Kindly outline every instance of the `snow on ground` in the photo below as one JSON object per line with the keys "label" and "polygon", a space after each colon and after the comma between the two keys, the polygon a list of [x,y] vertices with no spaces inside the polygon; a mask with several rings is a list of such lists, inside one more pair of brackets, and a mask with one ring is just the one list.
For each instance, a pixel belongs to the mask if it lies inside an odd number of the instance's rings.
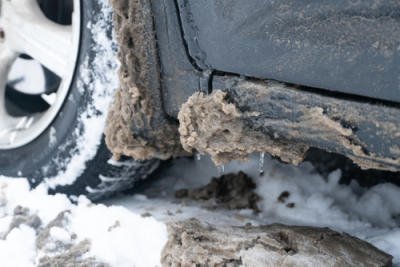
{"label": "snow on ground", "polygon": [[[67,223],[63,227],[55,226],[50,229],[51,238],[54,243],[58,241],[77,244],[84,240],[91,240],[91,249],[84,258],[93,256],[99,261],[111,264],[111,266],[154,266],[159,265],[159,254],[167,238],[166,228],[164,223],[158,221],[151,217],[145,218],[119,205],[110,207],[100,204],[95,205],[83,197],[78,198],[75,205],[64,195],[59,194],[54,196],[47,195],[45,186],[41,186],[30,192],[27,184],[23,179],[1,178],[0,183],[1,192],[0,231],[3,235],[9,231],[9,225],[13,218],[14,210],[18,207],[28,208],[31,215],[36,214],[40,219],[43,227],[49,224],[63,211],[71,211],[67,216]],[[0,243],[0,266],[36,266],[43,251],[36,251],[35,229],[26,225],[21,225],[10,232]],[[153,235],[158,238],[148,238]],[[50,239],[49,246],[53,245]]]}
{"label": "snow on ground", "polygon": [[[242,170],[254,178],[257,185],[257,193],[264,198],[259,204],[261,213],[255,214],[249,210],[230,211],[221,209],[213,211],[203,208],[204,204],[174,199],[175,190],[183,188],[194,188],[207,184],[212,176],[218,176],[218,171],[207,156],[200,160],[180,159],[162,173],[162,179],[157,179],[150,187],[139,194],[120,196],[95,205],[83,197],[76,198],[73,204],[65,195],[48,196],[45,186],[40,186],[34,190],[30,191],[27,183],[22,179],[0,178],[0,266],[37,266],[44,256],[53,257],[64,252],[62,244],[79,247],[86,242],[91,242],[82,253],[81,260],[91,259],[114,266],[160,266],[161,251],[167,240],[166,222],[194,217],[215,225],[243,225],[250,222],[254,225],[267,224],[277,222],[295,225],[326,226],[338,231],[347,232],[371,243],[394,257],[395,266],[400,266],[400,188],[391,184],[381,184],[368,189],[362,188],[355,183],[348,186],[338,184],[340,171],[332,172],[327,179],[317,174],[308,162],[296,168],[266,157],[264,164],[265,176],[259,176],[258,158],[254,158],[248,163],[234,163],[225,166],[225,173],[235,172]],[[28,208],[29,219],[22,223],[16,223],[15,214],[23,214],[23,208]],[[44,229],[48,229],[48,236],[43,247],[38,239],[43,236]],[[284,190],[290,193],[284,201],[277,200]],[[67,211],[65,217],[59,218],[63,211]],[[37,216],[42,221],[38,227]]]}

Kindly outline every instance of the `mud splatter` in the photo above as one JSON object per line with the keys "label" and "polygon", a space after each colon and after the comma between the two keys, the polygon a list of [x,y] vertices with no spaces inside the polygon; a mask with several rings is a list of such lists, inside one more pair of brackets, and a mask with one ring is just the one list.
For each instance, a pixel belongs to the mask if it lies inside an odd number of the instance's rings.
{"label": "mud splatter", "polygon": [[105,133],[107,145],[116,159],[123,155],[132,157],[138,160],[156,158],[165,159],[183,152],[179,140],[178,127],[176,123],[168,119],[162,108],[161,96],[159,91],[160,85],[160,77],[155,36],[152,18],[148,16],[149,6],[141,1],[131,1],[111,0],[111,4],[115,10],[114,17],[117,40],[120,46],[119,58],[121,62],[121,67],[119,71],[120,81],[120,87],[116,94],[109,111]]}
{"label": "mud splatter", "polygon": [[[229,209],[251,209],[258,213],[257,203],[261,198],[254,191],[256,185],[249,176],[242,172],[237,173],[239,174],[229,174],[223,175],[219,178],[212,178],[210,183],[200,188],[191,190],[183,189],[176,191],[175,196],[177,198],[186,198],[198,201],[214,201],[217,206]],[[212,206],[210,207],[215,209],[218,207]]]}
{"label": "mud splatter", "polygon": [[289,198],[290,194],[288,191],[285,191],[281,193],[277,200],[279,201],[277,202],[285,203],[288,198]]}
{"label": "mud splatter", "polygon": [[228,103],[225,92],[218,90],[209,95],[201,93],[197,93],[190,97],[187,102],[183,104],[178,116],[180,124],[179,129],[181,142],[185,150],[192,153],[209,154],[216,165],[227,163],[233,160],[244,161],[248,160],[248,155],[254,152],[269,153],[274,156],[278,156],[284,161],[297,165],[302,162],[308,149],[306,145],[287,142],[285,140],[275,139],[260,131],[256,131],[250,128],[246,123],[246,118],[257,115],[252,113],[243,113],[238,110],[234,104]]}
{"label": "mud splatter", "polygon": [[[245,116],[252,128],[258,131],[266,131],[269,135],[296,143],[305,143],[312,147],[319,148],[328,151],[342,154],[350,158],[363,169],[376,169],[394,171],[399,171],[400,161],[400,155],[396,149],[400,128],[394,122],[398,120],[398,110],[395,108],[382,106],[378,108],[376,105],[334,98],[300,90],[294,86],[274,81],[258,81],[240,80],[231,85],[224,86],[224,80],[220,81],[222,88],[229,88],[229,93],[227,97],[239,110],[258,115],[252,116]],[[382,144],[382,148],[371,143],[371,138],[374,134]],[[383,146],[391,153],[382,153]]]}
{"label": "mud splatter", "polygon": [[162,253],[162,266],[290,266],[391,266],[392,257],[367,243],[349,235],[336,232],[326,228],[288,226],[277,224],[256,227],[249,225],[241,227],[215,227],[194,219],[168,223],[169,239]]}

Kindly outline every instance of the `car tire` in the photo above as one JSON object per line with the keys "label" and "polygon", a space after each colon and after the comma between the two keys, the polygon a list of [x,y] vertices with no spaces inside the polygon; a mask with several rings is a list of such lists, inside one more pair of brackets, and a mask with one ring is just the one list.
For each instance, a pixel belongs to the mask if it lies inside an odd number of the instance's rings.
{"label": "car tire", "polygon": [[59,113],[50,126],[37,138],[28,144],[14,149],[0,150],[0,175],[11,177],[26,177],[33,187],[44,183],[52,193],[60,192],[72,195],[85,195],[94,200],[108,196],[116,192],[133,187],[135,183],[149,175],[158,165],[158,160],[151,160],[139,162],[129,158],[115,163],[105,144],[103,132],[108,106],[118,85],[118,79],[117,75],[118,63],[116,54],[118,47],[113,38],[112,10],[107,0],[85,1],[81,0],[81,37],[78,60],[75,72],[68,95]]}

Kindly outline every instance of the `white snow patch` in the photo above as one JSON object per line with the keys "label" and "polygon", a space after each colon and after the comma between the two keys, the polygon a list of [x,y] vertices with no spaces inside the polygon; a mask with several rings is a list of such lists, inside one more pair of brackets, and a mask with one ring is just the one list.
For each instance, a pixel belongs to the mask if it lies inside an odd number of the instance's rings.
{"label": "white snow patch", "polygon": [[[167,232],[165,224],[152,218],[143,218],[139,214],[133,213],[121,206],[113,206],[107,207],[103,205],[88,205],[79,204],[77,208],[73,210],[72,217],[71,230],[76,233],[82,239],[88,238],[93,241],[90,253],[98,259],[105,262],[110,263],[114,266],[128,267],[133,266],[160,266],[160,258],[162,249],[167,240]],[[89,224],[91,227],[84,227]]]}
{"label": "white snow patch", "polygon": [[35,261],[36,255],[35,246],[36,234],[34,230],[28,226],[22,225],[21,227],[13,229],[8,235],[5,240],[0,240],[0,262],[2,267],[24,267],[35,266]]}
{"label": "white snow patch", "polygon": [[[145,218],[121,206],[114,206],[108,207],[101,204],[94,204],[84,197],[79,197],[77,205],[73,203],[63,194],[49,195],[44,187],[38,187],[30,191],[27,181],[23,179],[0,177],[0,200],[2,204],[0,218],[0,235],[8,231],[7,223],[10,223],[14,209],[18,206],[30,209],[31,214],[36,214],[41,218],[44,227],[60,213],[67,210],[71,212],[64,228],[54,227],[50,228],[50,235],[53,241],[60,241],[67,244],[71,242],[71,233],[76,233],[78,242],[87,239],[91,242],[91,248],[87,256],[93,256],[98,260],[114,266],[136,266],[140,267],[155,266],[161,266],[160,261],[161,251],[167,240],[167,232],[165,223],[158,221],[153,218]],[[0,266],[35,266],[43,252],[37,250],[35,243],[36,238],[34,230],[22,224],[21,228],[15,228],[4,240],[0,240]]]}
{"label": "white snow patch", "polygon": [[50,230],[50,235],[54,241],[60,241],[66,244],[71,242],[71,237],[69,233],[64,229],[60,227],[52,227]]}

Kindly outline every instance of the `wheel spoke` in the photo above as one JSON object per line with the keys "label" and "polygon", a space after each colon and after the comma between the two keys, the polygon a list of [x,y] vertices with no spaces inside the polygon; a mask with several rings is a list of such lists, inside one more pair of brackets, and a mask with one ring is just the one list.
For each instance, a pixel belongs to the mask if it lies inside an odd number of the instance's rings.
{"label": "wheel spoke", "polygon": [[66,59],[70,56],[72,45],[72,26],[66,26],[57,24],[46,18],[39,7],[37,1],[29,0],[13,0],[11,3],[3,2],[7,5],[12,5],[18,8],[9,8],[5,18],[9,34],[8,41],[16,52],[28,54],[60,77],[64,77],[66,70]]}
{"label": "wheel spoke", "polygon": [[[0,140],[4,141],[2,137],[9,134],[12,130],[18,123],[12,117],[8,115],[6,108],[5,95],[7,80],[9,72],[13,63],[16,59],[18,55],[17,53],[13,52],[4,45],[0,45]],[[9,139],[8,142],[12,142],[13,135],[11,134]]]}

